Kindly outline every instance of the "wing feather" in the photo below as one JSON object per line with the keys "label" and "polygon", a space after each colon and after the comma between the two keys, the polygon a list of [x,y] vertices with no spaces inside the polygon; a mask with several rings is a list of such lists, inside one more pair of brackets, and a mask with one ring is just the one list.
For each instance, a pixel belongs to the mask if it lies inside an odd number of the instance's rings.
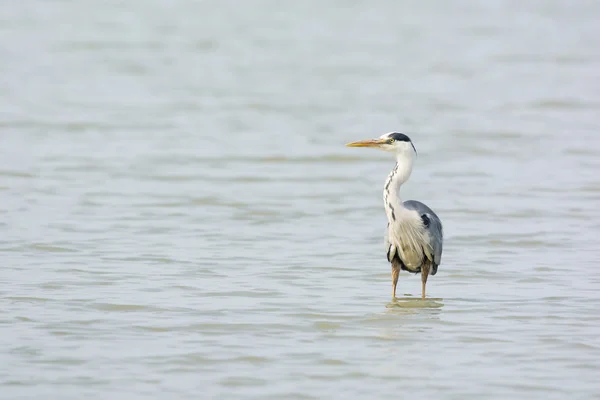
{"label": "wing feather", "polygon": [[408,209],[418,212],[423,220],[425,228],[428,233],[428,243],[431,250],[432,260],[436,270],[441,261],[443,245],[443,227],[440,219],[428,206],[418,201],[412,200],[404,201],[404,206]]}

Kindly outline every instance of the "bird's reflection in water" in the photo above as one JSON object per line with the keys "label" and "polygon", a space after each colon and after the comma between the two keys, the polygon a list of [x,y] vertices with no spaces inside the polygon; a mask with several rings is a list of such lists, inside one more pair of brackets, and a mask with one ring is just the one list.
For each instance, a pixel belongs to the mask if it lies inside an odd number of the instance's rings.
{"label": "bird's reflection in water", "polygon": [[407,294],[403,297],[398,298],[394,298],[390,303],[386,304],[386,308],[390,309],[414,309],[423,308],[432,309],[441,308],[444,306],[442,298],[428,298],[422,299],[419,297],[413,297]]}
{"label": "bird's reflection in water", "polygon": [[434,330],[436,325],[434,321],[439,321],[442,312],[443,302],[443,298],[427,298],[423,300],[421,297],[414,297],[410,295],[406,295],[403,297],[397,298],[386,304],[386,308],[385,312],[381,314],[385,323],[380,332],[379,337],[386,340],[402,340],[400,339],[412,340],[416,337],[415,334],[421,335],[425,332]]}

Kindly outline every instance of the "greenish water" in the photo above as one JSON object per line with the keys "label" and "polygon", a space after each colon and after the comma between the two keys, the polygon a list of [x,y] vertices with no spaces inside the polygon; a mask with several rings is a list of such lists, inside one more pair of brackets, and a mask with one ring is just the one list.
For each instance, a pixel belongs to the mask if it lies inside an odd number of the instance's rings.
{"label": "greenish water", "polygon": [[[600,231],[600,136],[600,54],[598,50],[600,4],[591,1],[473,2],[269,2],[135,1],[54,1],[7,2],[0,6],[0,301],[0,398],[10,399],[275,398],[600,399],[600,305],[597,237]],[[428,282],[428,299],[420,301],[420,277],[400,273],[398,302],[391,302],[390,268],[382,245],[386,221],[380,193],[393,161],[386,153],[344,148],[346,142],[377,136],[396,129],[410,135],[420,155],[402,197],[424,201],[443,219],[446,236],[442,266]]]}

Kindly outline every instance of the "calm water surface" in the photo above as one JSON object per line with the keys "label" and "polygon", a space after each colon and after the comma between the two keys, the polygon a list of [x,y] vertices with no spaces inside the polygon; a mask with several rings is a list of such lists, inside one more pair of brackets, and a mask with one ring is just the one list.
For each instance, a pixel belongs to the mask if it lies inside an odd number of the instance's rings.
{"label": "calm water surface", "polygon": [[[600,275],[597,237],[600,232],[600,23],[599,2],[505,1],[320,2],[94,1],[51,1],[4,2],[0,7],[0,257],[0,398],[7,399],[275,398],[280,399],[368,398],[463,399],[600,399]],[[384,216],[381,189],[393,161],[387,153],[343,147],[346,142],[377,136],[393,129],[410,134],[419,152],[415,170],[402,195],[430,204],[445,223],[446,240],[440,272],[428,282],[428,300],[419,300],[420,277],[401,273],[398,302],[391,302],[390,268],[383,251]]]}

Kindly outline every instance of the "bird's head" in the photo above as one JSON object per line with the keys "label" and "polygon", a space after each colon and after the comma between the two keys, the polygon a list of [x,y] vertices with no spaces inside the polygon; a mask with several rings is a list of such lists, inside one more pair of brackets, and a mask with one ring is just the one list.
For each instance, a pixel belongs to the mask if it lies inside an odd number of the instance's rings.
{"label": "bird's head", "polygon": [[365,140],[348,143],[346,146],[351,147],[371,147],[394,153],[397,158],[404,157],[412,159],[416,154],[416,150],[410,138],[406,134],[395,132],[391,132],[383,135],[376,139]]}

